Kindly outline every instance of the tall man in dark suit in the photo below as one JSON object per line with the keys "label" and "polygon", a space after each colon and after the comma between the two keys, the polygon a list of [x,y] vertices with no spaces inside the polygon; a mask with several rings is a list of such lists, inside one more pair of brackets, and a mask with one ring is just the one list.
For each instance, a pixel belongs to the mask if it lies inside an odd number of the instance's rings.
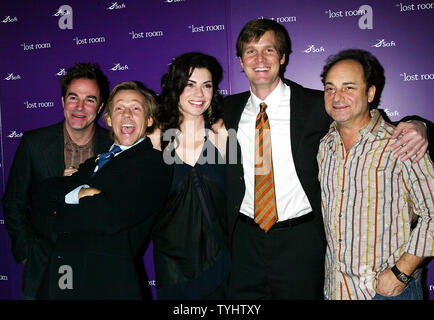
{"label": "tall man in dark suit", "polygon": [[[230,96],[225,99],[224,119],[227,130],[234,129],[238,140],[236,153],[237,161],[233,163],[233,151],[229,143],[227,172],[229,237],[232,251],[233,270],[229,283],[229,298],[236,299],[322,299],[323,293],[325,241],[324,230],[321,214],[320,190],[316,157],[320,140],[326,134],[331,120],[324,111],[323,92],[306,88],[282,77],[291,49],[290,39],[284,27],[273,21],[265,19],[249,21],[240,32],[237,42],[237,53],[244,71],[250,82],[250,91]],[[422,144],[422,149],[417,159],[425,152],[427,144],[423,137],[422,124],[401,123],[395,133],[396,137],[404,131],[410,132],[397,143],[396,147],[405,144],[396,155],[407,152],[405,159],[416,153]],[[259,154],[266,144],[271,144],[271,159],[274,179],[272,183],[262,181],[257,168],[261,166],[255,154]],[[260,140],[259,152],[255,150],[256,139],[255,130],[260,138],[262,131],[270,133],[271,141]],[[266,226],[260,225],[266,213],[275,211],[277,218],[266,218],[270,223]],[[272,199],[266,205],[263,201],[265,192]],[[268,123],[269,128],[263,127],[261,123]],[[262,206],[273,209],[261,210]],[[264,191],[265,184],[268,188]]]}
{"label": "tall man in dark suit", "polygon": [[6,228],[11,238],[12,246],[12,253],[17,263],[25,264],[23,274],[22,295],[25,300],[34,298],[39,287],[47,262],[47,250],[55,240],[55,235],[52,231],[52,219],[32,212],[31,199],[37,185],[45,178],[55,176],[70,175],[77,170],[78,166],[87,159],[107,149],[112,143],[107,131],[96,124],[98,114],[102,109],[109,93],[109,82],[107,78],[98,66],[90,63],[78,63],[66,71],[66,75],[61,79],[62,105],[64,112],[64,121],[50,126],[25,132],[16,152],[3,199],[3,205]]}

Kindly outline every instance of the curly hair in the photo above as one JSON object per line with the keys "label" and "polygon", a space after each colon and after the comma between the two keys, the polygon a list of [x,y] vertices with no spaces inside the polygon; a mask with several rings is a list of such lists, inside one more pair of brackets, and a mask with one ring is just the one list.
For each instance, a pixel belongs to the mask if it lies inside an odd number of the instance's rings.
{"label": "curly hair", "polygon": [[370,109],[377,108],[380,103],[381,95],[383,89],[385,85],[385,79],[384,68],[377,59],[377,58],[367,51],[359,49],[346,49],[348,50],[343,50],[334,55],[328,57],[326,64],[323,68],[321,75],[321,80],[324,86],[328,71],[338,62],[344,60],[353,60],[360,63],[363,69],[365,82],[367,86],[367,91],[373,84],[376,88],[374,100],[369,105]]}
{"label": "curly hair", "polygon": [[214,57],[198,52],[189,52],[181,55],[175,58],[170,65],[167,73],[163,75],[161,82],[162,92],[159,98],[160,106],[157,115],[157,119],[160,124],[160,129],[164,132],[169,129],[180,129],[180,125],[183,121],[181,113],[179,109],[179,98],[187,84],[195,68],[205,68],[211,73],[213,90],[213,96],[208,111],[203,114],[205,121],[212,125],[222,118],[222,98],[219,92],[218,86],[222,79],[223,73],[222,67]]}

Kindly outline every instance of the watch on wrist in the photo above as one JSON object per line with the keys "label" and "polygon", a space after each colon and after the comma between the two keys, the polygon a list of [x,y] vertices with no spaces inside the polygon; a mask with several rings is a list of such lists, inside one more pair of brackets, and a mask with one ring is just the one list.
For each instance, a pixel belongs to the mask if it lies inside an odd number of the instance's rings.
{"label": "watch on wrist", "polygon": [[407,275],[399,270],[396,266],[396,265],[392,267],[391,270],[399,281],[400,281],[406,285],[411,281],[412,277]]}

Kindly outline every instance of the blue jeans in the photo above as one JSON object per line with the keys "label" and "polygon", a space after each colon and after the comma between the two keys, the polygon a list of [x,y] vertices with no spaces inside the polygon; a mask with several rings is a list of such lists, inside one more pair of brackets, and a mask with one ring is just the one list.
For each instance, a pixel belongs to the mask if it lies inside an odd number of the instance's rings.
{"label": "blue jeans", "polygon": [[377,292],[373,299],[374,300],[422,300],[423,298],[423,293],[422,288],[420,282],[416,279],[412,279],[408,284],[404,290],[399,294],[394,296],[386,296],[382,295]]}

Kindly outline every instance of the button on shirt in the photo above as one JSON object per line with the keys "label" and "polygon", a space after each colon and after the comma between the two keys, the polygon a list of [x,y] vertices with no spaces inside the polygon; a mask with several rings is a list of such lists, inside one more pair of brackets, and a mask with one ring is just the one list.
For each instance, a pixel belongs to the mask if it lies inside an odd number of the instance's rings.
{"label": "button on shirt", "polygon": [[268,116],[270,125],[271,133],[272,155],[274,174],[278,221],[283,221],[292,218],[298,217],[312,211],[310,204],[306,195],[297,176],[291,151],[290,128],[290,87],[280,81],[278,85],[269,95],[265,100],[261,100],[252,93],[241,116],[238,129],[237,136],[241,148],[246,189],[245,195],[240,210],[243,213],[252,218],[254,217],[254,196],[255,138],[256,118],[260,110],[259,103],[264,102],[268,105],[266,111]]}

